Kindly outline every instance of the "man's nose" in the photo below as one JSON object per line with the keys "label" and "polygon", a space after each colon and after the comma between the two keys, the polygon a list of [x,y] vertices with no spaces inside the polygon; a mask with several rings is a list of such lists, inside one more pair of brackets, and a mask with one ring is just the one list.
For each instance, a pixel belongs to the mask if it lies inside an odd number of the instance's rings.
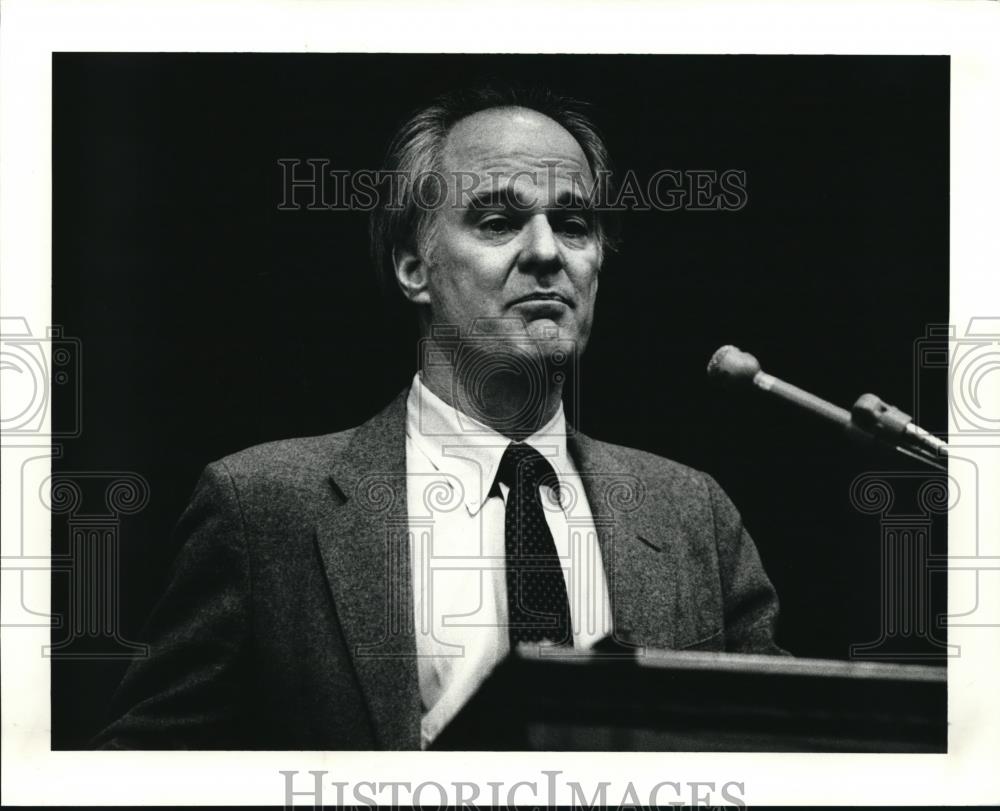
{"label": "man's nose", "polygon": [[530,219],[524,229],[523,234],[525,241],[520,257],[520,266],[525,272],[542,273],[549,273],[558,271],[562,266],[562,258],[559,244],[546,216],[542,214],[537,214]]}

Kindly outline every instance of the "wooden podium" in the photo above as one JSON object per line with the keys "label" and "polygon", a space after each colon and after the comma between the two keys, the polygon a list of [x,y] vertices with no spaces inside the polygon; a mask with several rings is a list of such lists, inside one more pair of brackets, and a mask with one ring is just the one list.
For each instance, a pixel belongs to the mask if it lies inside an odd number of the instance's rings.
{"label": "wooden podium", "polygon": [[726,654],[644,650],[631,653],[609,653],[523,646],[501,663],[432,745],[432,749],[514,751],[752,751],[789,752],[947,752],[947,689],[945,668]]}

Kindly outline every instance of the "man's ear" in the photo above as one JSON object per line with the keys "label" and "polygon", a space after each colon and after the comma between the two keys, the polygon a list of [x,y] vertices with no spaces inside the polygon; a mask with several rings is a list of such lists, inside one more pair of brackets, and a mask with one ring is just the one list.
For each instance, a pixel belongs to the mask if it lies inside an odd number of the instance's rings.
{"label": "man's ear", "polygon": [[391,254],[397,282],[404,296],[411,302],[421,304],[430,304],[430,297],[428,286],[428,270],[426,262],[412,249],[396,246]]}

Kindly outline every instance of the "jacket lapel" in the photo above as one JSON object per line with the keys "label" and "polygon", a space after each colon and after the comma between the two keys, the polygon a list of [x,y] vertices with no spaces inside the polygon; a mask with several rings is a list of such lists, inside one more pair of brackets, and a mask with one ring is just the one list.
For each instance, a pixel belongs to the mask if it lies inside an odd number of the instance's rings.
{"label": "jacket lapel", "polygon": [[670,525],[670,504],[655,504],[645,471],[620,449],[594,440],[577,431],[568,438],[568,447],[580,474],[594,520],[609,590],[616,640],[663,648],[674,647],[678,619],[673,608],[676,591],[676,566],[672,565],[672,547],[663,530]]}
{"label": "jacket lapel", "polygon": [[372,720],[379,749],[414,749],[420,746],[421,705],[417,675],[407,517],[405,434],[407,389],[402,392],[385,410],[357,429],[346,451],[332,461],[331,481],[344,503],[332,504],[317,524],[317,540],[338,616]]}

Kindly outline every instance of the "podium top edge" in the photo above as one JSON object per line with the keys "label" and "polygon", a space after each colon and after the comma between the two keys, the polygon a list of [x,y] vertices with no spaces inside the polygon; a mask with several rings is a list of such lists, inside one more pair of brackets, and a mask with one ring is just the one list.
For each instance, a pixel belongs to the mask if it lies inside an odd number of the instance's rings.
{"label": "podium top edge", "polygon": [[942,666],[814,659],[746,654],[663,650],[650,648],[638,649],[631,655],[523,644],[517,650],[513,657],[526,662],[550,662],[574,666],[616,661],[628,661],[640,667],[656,669],[827,678],[866,679],[947,683],[947,668]]}

